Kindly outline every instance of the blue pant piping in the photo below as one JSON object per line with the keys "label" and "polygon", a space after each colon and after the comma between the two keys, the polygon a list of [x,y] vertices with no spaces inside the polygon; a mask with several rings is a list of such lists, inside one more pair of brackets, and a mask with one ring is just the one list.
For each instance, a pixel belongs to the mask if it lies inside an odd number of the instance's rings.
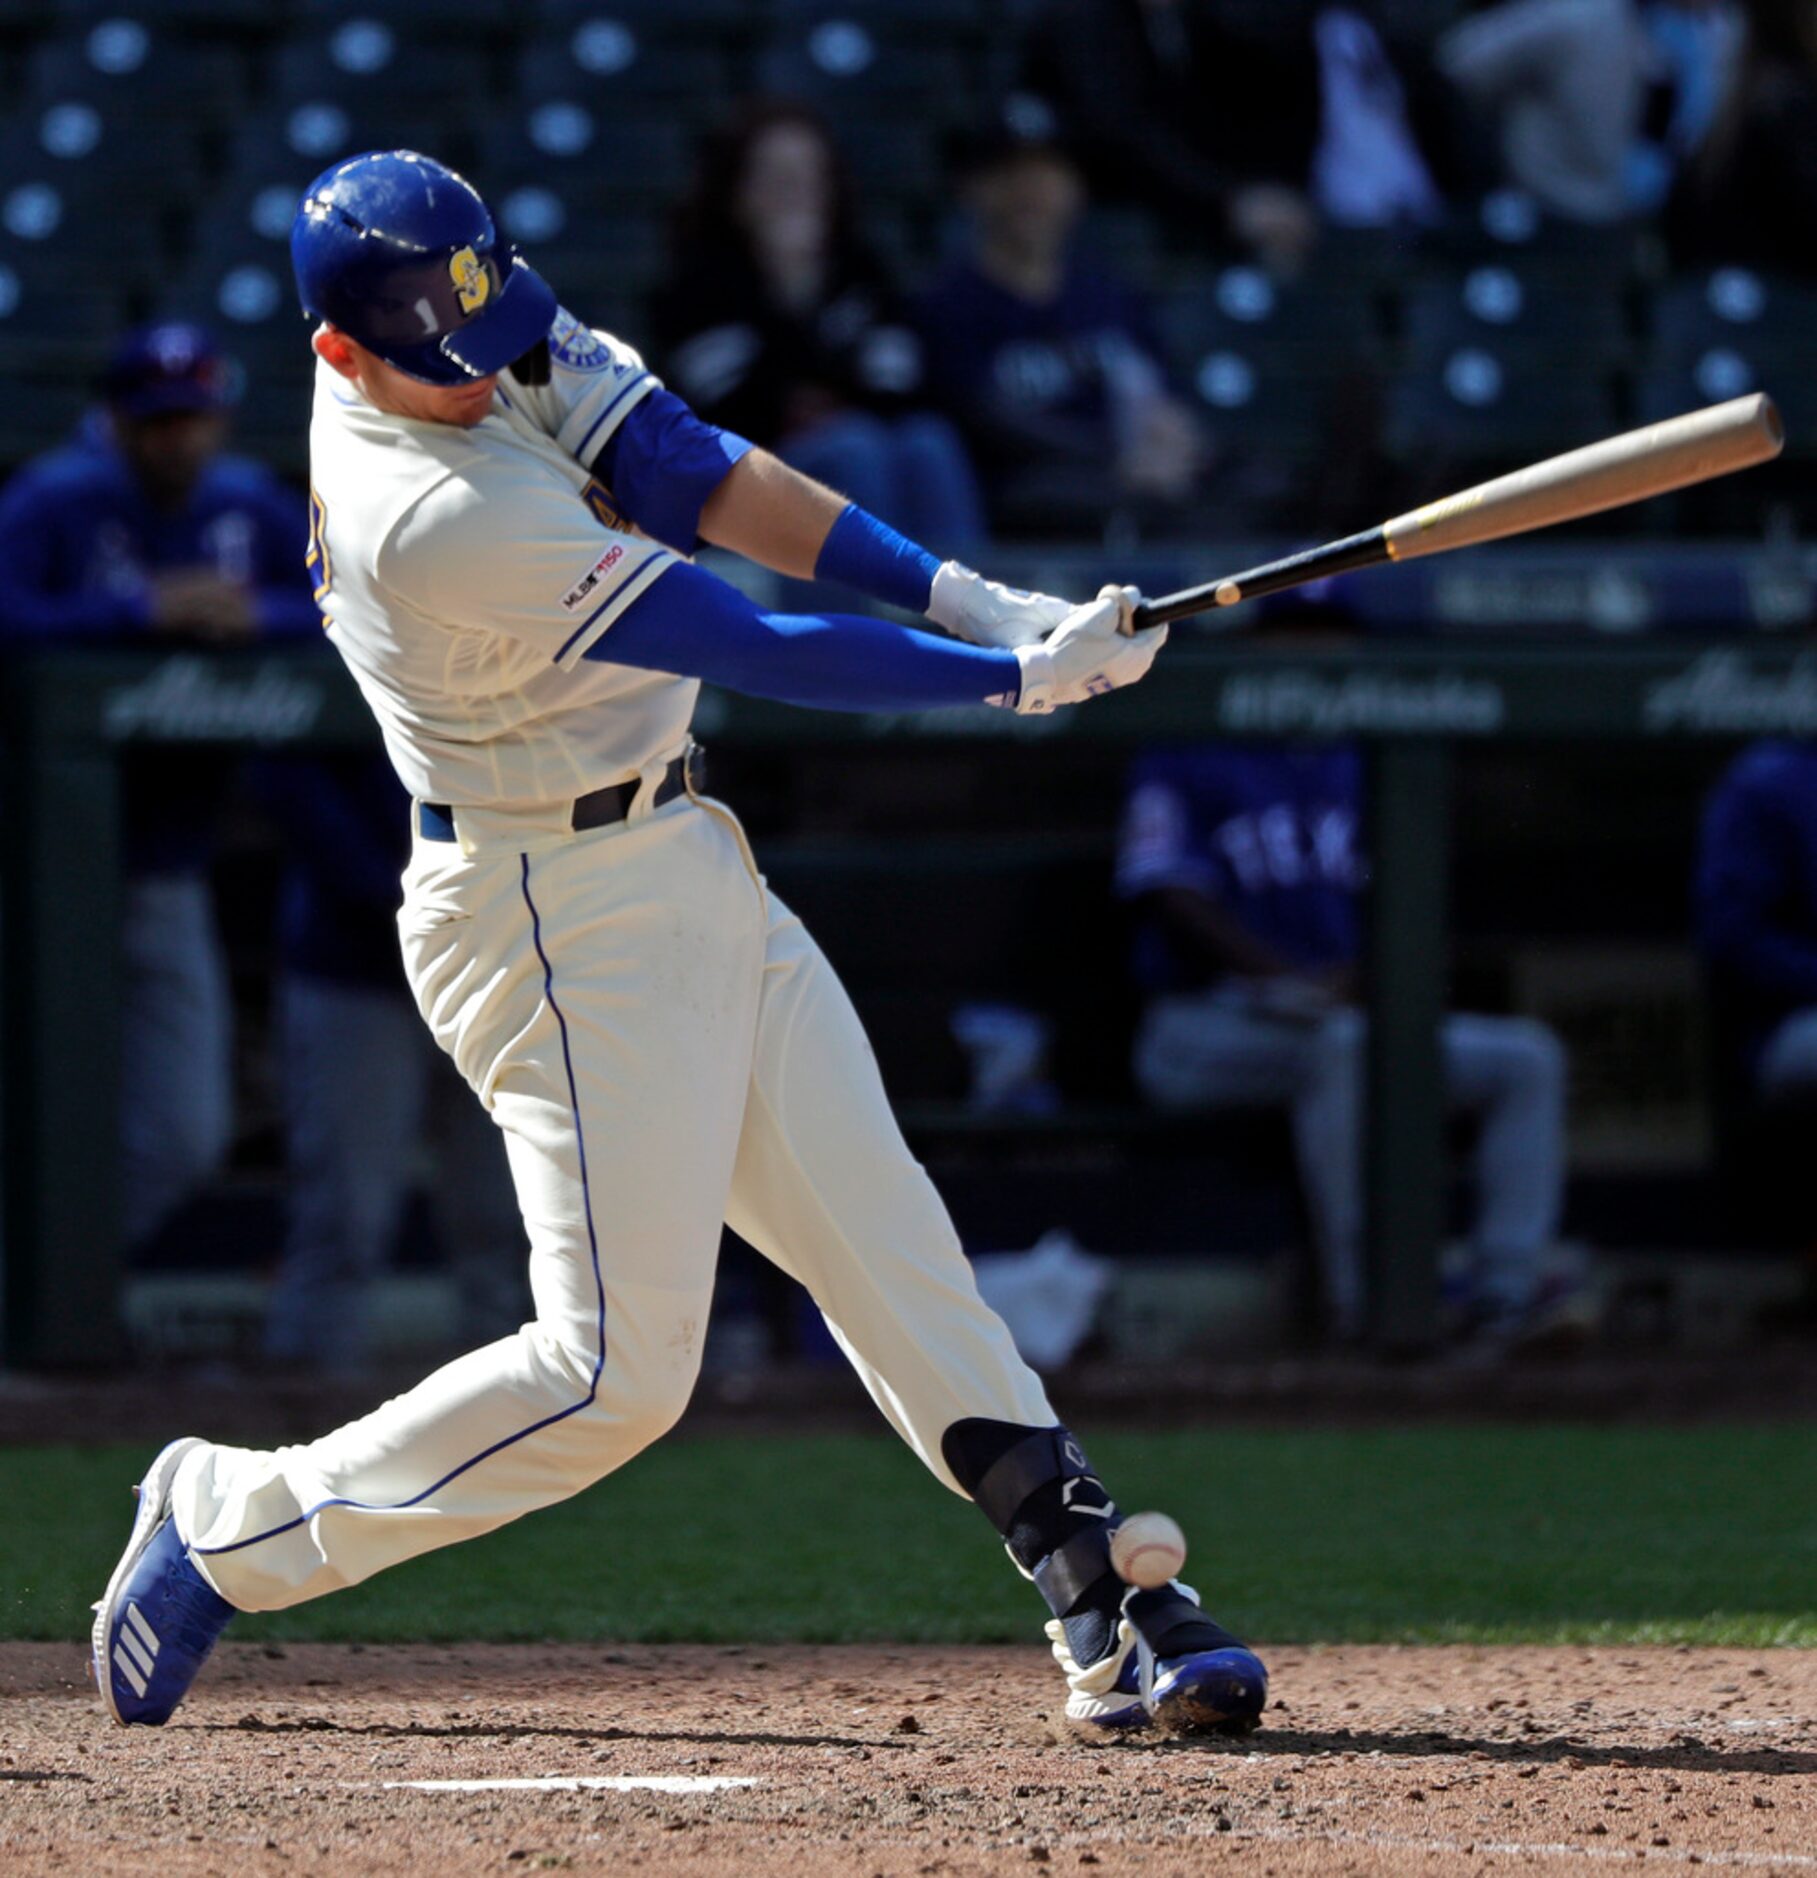
{"label": "blue pant piping", "polygon": [[605,1301],[580,1108],[567,1024],[554,992],[552,968],[543,944],[539,913],[531,894],[529,856],[520,854],[522,895],[531,918],[533,944],[543,968],[545,995],[560,1030],[565,1071],[577,1141],[585,1213],[597,1298],[597,1353],[587,1392],[581,1400],[495,1443],[459,1465],[407,1500],[380,1505],[342,1498],[330,1498],[277,1527],[224,1547],[192,1548],[199,1556],[220,1556],[274,1538],[302,1526],[322,1512],[338,1507],[373,1511],[404,1510],[417,1505],[446,1484],[498,1452],[590,1406],[596,1398],[605,1359]]}

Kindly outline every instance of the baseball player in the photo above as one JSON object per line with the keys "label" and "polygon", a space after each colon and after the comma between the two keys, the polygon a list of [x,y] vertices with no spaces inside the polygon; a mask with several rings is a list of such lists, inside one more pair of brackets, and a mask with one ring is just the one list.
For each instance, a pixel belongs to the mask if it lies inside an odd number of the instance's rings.
{"label": "baseball player", "polygon": [[[1361,756],[1353,746],[1311,747],[1256,742],[1147,752],[1135,765],[1119,843],[1117,889],[1142,910],[1137,965],[1150,995],[1136,1041],[1133,1069],[1142,1092],[1160,1108],[1281,1103],[1290,1109],[1301,1176],[1312,1216],[1332,1332],[1345,1341],[1362,1333],[1365,1311],[1362,1155],[1366,1026],[1357,1002],[1365,861],[1358,844],[1363,802]],[[1558,1037],[1532,1018],[1451,1013],[1439,1037],[1449,1098],[1482,1118],[1477,1151],[1478,1199],[1466,1317],[1470,1337],[1485,1354],[1538,1335],[1571,1313],[1544,1282],[1543,1261],[1557,1225],[1563,1186],[1567,1065]]]}
{"label": "baseball player", "polygon": [[[698,1371],[722,1220],[808,1288],[882,1412],[940,1481],[978,1503],[1048,1603],[1071,1716],[1088,1725],[1243,1730],[1256,1724],[1267,1693],[1264,1667],[1177,1585],[1129,1592],[1109,1567],[1116,1505],[977,1291],[941,1202],[898,1134],[857,1017],[811,937],[765,886],[734,814],[703,792],[687,729],[701,679],[809,706],[864,710],[967,704],[1045,713],[1140,680],[1161,641],[1127,633],[1134,593],[1113,588],[1083,607],[1006,589],[929,555],[862,510],[691,414],[620,341],[579,324],[496,230],[465,180],[422,155],[395,150],[347,159],[315,181],[297,213],[292,253],[320,364],[312,428],[312,566],[328,631],[372,708],[414,807],[400,928],[406,974],[423,1017],[504,1135],[530,1248],[535,1320],[320,1440],[265,1452],[182,1438],[151,1462],[129,1543],[96,1610],[93,1663],[107,1711],[124,1723],[166,1721],[235,1611],[284,1609],[562,1499],[623,1464],[679,1418]],[[929,616],[951,639],[856,617],[767,613],[685,558],[703,538],[796,577],[820,576]]]}
{"label": "baseball player", "polygon": [[[68,442],[19,469],[0,496],[0,632],[50,641],[178,647],[202,643],[233,644],[314,632],[317,618],[294,547],[303,519],[299,498],[260,464],[227,451],[234,369],[204,328],[166,321],[128,333],[117,347],[101,385],[105,403]],[[233,1016],[227,960],[217,930],[209,874],[227,769],[216,754],[159,752],[142,762],[129,758],[122,804],[125,840],[120,1117],[124,1240],[133,1246],[149,1240],[220,1168],[233,1142]]]}

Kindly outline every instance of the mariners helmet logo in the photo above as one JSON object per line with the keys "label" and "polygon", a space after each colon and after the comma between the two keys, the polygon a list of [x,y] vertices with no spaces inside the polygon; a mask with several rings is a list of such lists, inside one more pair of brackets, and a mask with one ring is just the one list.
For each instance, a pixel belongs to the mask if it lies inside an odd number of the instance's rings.
{"label": "mariners helmet logo", "polygon": [[475,314],[486,305],[491,293],[491,277],[476,255],[473,247],[463,247],[452,255],[448,263],[450,275],[462,313]]}

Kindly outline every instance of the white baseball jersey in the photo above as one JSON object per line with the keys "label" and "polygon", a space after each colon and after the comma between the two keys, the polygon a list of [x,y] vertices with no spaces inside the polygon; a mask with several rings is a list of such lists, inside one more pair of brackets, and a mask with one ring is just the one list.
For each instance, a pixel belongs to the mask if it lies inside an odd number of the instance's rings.
{"label": "white baseball jersey", "polygon": [[647,768],[683,741],[695,684],[580,657],[675,557],[625,528],[582,466],[652,384],[633,354],[563,318],[551,387],[529,393],[505,379],[494,412],[470,431],[386,417],[324,370],[314,418],[318,578],[332,633],[379,717],[400,773],[417,797],[462,806],[460,842],[415,838],[398,919],[403,967],[420,1013],[503,1132],[528,1239],[536,1319],[318,1440],[267,1451],[198,1442],[170,1484],[171,1515],[211,1585],[239,1609],[285,1609],[563,1498],[619,1466],[674,1423],[698,1374],[724,1223],[809,1289],[879,1407],[937,1477],[957,1490],[944,1432],[969,1417],[1045,1429],[1056,1421],[1041,1385],[981,1296],[941,1200],[899,1134],[856,1013],[800,920],[768,890],[734,815],[711,797],[640,794],[623,820],[576,831],[555,802]]}
{"label": "white baseball jersey", "polygon": [[631,348],[561,312],[550,335],[551,383],[534,389],[502,377],[489,415],[469,430],[379,412],[349,380],[319,362],[311,434],[311,567],[328,630],[377,718],[397,773],[414,798],[454,805],[527,807],[566,800],[631,775],[683,743],[699,685],[694,680],[584,659],[583,654],[677,557],[627,524],[587,468],[628,413],[659,383]]}

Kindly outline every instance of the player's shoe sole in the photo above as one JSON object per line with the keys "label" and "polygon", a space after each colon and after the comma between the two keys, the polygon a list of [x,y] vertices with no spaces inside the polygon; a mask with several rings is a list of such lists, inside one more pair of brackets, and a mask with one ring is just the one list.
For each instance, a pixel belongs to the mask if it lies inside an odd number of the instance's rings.
{"label": "player's shoe sole", "polygon": [[169,1444],[157,1455],[137,1489],[138,1503],[128,1543],[95,1610],[91,1644],[92,1668],[102,1701],[112,1719],[120,1724],[162,1724],[179,1704],[234,1609],[218,1597],[192,1565],[171,1521],[170,1499],[174,1477],[184,1457],[203,1442],[191,1436]]}

